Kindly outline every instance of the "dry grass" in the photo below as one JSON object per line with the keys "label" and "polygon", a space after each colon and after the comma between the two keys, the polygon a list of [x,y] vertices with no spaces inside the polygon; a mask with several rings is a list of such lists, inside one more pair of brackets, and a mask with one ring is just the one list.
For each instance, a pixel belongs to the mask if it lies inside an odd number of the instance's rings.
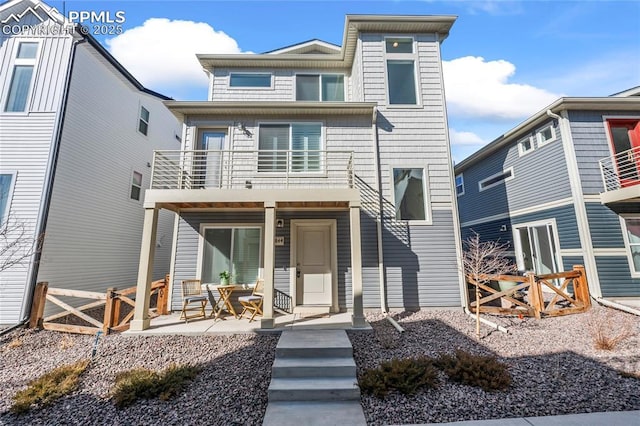
{"label": "dry grass", "polygon": [[620,343],[636,335],[635,326],[632,316],[626,315],[620,315],[615,311],[611,309],[593,309],[588,314],[587,321],[595,349],[610,351],[615,349]]}
{"label": "dry grass", "polygon": [[11,340],[6,346],[7,349],[12,349],[20,347],[23,345],[23,342],[21,338],[15,338]]}
{"label": "dry grass", "polygon": [[60,341],[58,347],[62,350],[66,350],[71,348],[75,345],[75,341],[74,340],[69,334],[65,334]]}
{"label": "dry grass", "polygon": [[59,367],[30,382],[27,388],[20,391],[14,396],[14,403],[10,409],[14,414],[21,414],[30,410],[32,406],[39,404],[42,405],[47,405],[59,398],[76,390],[78,386],[80,376],[86,369],[89,364],[89,360],[83,360],[72,364]]}

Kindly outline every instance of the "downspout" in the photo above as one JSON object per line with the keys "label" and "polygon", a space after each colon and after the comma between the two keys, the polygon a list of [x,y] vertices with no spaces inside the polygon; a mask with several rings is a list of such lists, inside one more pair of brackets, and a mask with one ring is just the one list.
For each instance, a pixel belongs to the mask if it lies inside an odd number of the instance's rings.
{"label": "downspout", "polygon": [[[508,333],[508,329],[484,318],[480,316],[479,320],[480,322],[493,328],[504,333]],[[463,309],[465,313],[475,319],[477,318],[476,314],[471,312],[466,305]]]}
{"label": "downspout", "polygon": [[[69,94],[69,89],[75,57],[76,48],[78,44],[85,43],[87,39],[73,40],[70,53],[67,72],[65,78],[64,89],[64,93],[61,98],[55,125],[56,130],[53,136],[52,141],[42,195],[36,227],[36,238],[39,238],[45,234],[51,198],[58,158]],[[42,247],[34,253],[34,259],[30,266],[27,283],[23,299],[23,303],[21,309],[22,314],[21,324],[26,323],[29,319],[33,297],[41,259]]]}
{"label": "downspout", "polygon": [[630,307],[614,302],[609,301],[604,299],[600,297],[601,298],[595,298],[596,301],[601,304],[605,306],[620,310],[625,312],[639,316],[640,316],[640,310],[634,309]]}

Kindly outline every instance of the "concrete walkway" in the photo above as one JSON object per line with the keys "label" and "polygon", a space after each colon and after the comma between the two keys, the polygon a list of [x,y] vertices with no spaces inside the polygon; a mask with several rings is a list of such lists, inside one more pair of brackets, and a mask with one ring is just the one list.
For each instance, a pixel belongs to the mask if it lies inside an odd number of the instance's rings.
{"label": "concrete walkway", "polygon": [[[591,413],[550,416],[501,419],[469,421],[465,421],[445,423],[431,423],[428,425],[433,425],[444,426],[448,425],[463,426],[640,426],[640,411],[627,411],[623,412],[615,412]],[[425,425],[412,425],[415,426],[427,426]]]}

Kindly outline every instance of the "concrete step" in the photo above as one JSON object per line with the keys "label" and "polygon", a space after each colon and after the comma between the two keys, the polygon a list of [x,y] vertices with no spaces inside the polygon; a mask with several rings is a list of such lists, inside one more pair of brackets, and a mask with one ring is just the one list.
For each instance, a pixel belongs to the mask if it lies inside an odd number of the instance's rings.
{"label": "concrete step", "polygon": [[351,377],[340,377],[330,378],[322,377],[300,378],[277,378],[272,378],[268,391],[269,402],[276,401],[338,401],[359,400],[360,396],[360,392],[355,379]]}
{"label": "concrete step", "polygon": [[356,365],[353,357],[321,358],[286,358],[276,358],[272,368],[272,377],[281,377],[285,378],[302,377],[356,377]]}
{"label": "concrete step", "polygon": [[323,401],[319,402],[270,402],[267,407],[263,423],[263,426],[326,426],[330,425],[351,426],[366,426],[366,422],[362,408],[359,401],[352,401],[330,402]]}
{"label": "concrete step", "polygon": [[344,330],[299,330],[301,331],[292,330],[288,331],[282,333],[276,348],[276,358],[290,357],[291,358],[301,358],[305,357],[324,358],[353,357],[353,350],[350,342]]}
{"label": "concrete step", "polygon": [[326,315],[330,313],[331,307],[326,305],[300,305],[293,308],[293,313],[298,314],[302,316],[302,317],[309,316],[322,315]]}

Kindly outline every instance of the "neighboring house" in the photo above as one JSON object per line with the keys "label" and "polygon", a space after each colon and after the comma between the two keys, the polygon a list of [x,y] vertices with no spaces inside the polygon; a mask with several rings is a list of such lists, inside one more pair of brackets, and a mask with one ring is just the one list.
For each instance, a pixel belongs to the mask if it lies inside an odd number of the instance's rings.
{"label": "neighboring house", "polygon": [[[272,296],[291,300],[293,307],[321,312],[352,311],[354,325],[363,325],[363,308],[462,307],[462,279],[459,266],[460,247],[441,67],[440,46],[456,18],[448,16],[347,16],[342,47],[314,40],[258,55],[197,55],[210,80],[208,102],[165,102],[184,123],[182,153],[156,153],[151,189],[146,194],[146,224],[140,270],[147,271],[145,260],[153,253],[154,221],[159,209],[169,209],[179,214],[171,269],[172,289],[171,309],[180,310],[180,280],[198,278],[205,282],[217,282],[219,271],[230,270],[236,283],[253,284],[258,276],[264,277],[266,299],[262,327],[273,327]],[[150,324],[143,306],[148,300],[150,276],[143,272],[138,281],[138,303],[132,329],[144,329]]]}
{"label": "neighboring house", "polygon": [[[23,223],[29,240],[42,239],[42,251],[27,262],[0,272],[0,324],[14,324],[28,317],[34,285],[39,281],[48,281],[50,286],[103,292],[108,287],[124,288],[135,285],[143,220],[144,189],[149,187],[154,149],[180,149],[180,124],[162,103],[167,98],[144,88],[91,36],[81,34],[54,9],[36,0],[20,0],[0,4],[0,163],[0,226]],[[159,278],[168,273],[173,225],[173,214],[163,214],[159,228],[158,255],[153,276]]]}
{"label": "neighboring house", "polygon": [[615,299],[640,296],[640,145],[640,87],[609,97],[587,98],[561,98],[455,166],[459,209],[463,239],[475,231],[485,240],[499,240],[510,245],[520,270],[531,270],[541,274],[570,270],[573,264],[585,264],[591,296]]}

